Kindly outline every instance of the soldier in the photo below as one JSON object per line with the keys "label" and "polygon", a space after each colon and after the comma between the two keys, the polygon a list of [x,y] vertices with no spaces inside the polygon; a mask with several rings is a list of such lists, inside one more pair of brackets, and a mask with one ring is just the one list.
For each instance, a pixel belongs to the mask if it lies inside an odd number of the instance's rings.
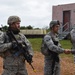
{"label": "soldier", "polygon": [[10,16],[8,19],[7,24],[8,22],[9,27],[7,32],[4,32],[0,33],[0,55],[3,59],[3,70],[4,68],[2,75],[28,75],[26,68],[25,62],[25,58],[23,54],[21,54],[18,56],[14,55],[16,56],[13,55],[18,51],[17,48],[16,43],[14,39],[12,37],[10,38],[7,33],[10,29],[13,33],[16,39],[18,40],[19,44],[22,44],[22,46],[24,42],[25,42],[27,46],[26,50],[27,49],[30,55],[29,59],[30,57],[30,60],[32,60],[33,54],[33,50],[30,43],[26,37],[21,33],[20,32],[20,23],[21,21],[19,17],[17,16]]}
{"label": "soldier", "polygon": [[68,50],[66,50],[62,48],[59,42],[58,37],[58,31],[60,24],[58,20],[55,20],[51,21],[49,25],[50,25],[50,32],[45,35],[42,42],[41,51],[44,56],[45,61],[44,59],[45,62],[44,71],[44,75],[60,75],[60,62],[59,55],[60,53],[64,53],[68,54],[71,52]]}
{"label": "soldier", "polygon": [[75,63],[75,28],[74,26],[70,33],[70,40],[72,44],[72,48],[71,52],[74,56],[74,65]]}

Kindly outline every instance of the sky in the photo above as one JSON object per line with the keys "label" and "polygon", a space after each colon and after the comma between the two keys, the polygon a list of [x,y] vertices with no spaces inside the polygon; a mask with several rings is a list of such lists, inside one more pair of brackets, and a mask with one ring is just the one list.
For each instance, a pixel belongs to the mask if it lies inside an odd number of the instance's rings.
{"label": "sky", "polygon": [[2,24],[3,26],[7,25],[8,27],[7,23],[8,17],[14,15],[19,16],[21,19],[21,24],[19,25],[24,26],[29,26],[30,25],[34,28],[44,28],[48,27],[50,22],[52,19],[52,6],[55,6],[63,4],[75,3],[75,0],[0,0],[0,28]]}

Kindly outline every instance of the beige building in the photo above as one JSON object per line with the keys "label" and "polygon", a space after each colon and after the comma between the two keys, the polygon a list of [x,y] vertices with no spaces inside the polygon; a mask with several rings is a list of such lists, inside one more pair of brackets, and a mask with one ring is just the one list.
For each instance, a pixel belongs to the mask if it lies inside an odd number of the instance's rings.
{"label": "beige building", "polygon": [[21,30],[21,32],[25,35],[27,36],[25,37],[32,38],[41,38],[47,33],[45,29],[24,29],[26,30]]}

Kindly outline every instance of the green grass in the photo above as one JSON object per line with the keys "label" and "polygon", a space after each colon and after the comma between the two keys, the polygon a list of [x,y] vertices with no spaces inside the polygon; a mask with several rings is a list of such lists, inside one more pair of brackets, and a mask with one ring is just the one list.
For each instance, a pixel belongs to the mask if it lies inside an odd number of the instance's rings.
{"label": "green grass", "polygon": [[[34,50],[35,51],[40,51],[42,40],[42,38],[29,38],[29,40],[31,43]],[[63,48],[67,49],[71,49],[72,45],[71,46],[70,40],[61,40],[60,42]]]}
{"label": "green grass", "polygon": [[67,49],[71,49],[72,45],[70,41],[71,40],[61,40],[60,42],[63,48]]}
{"label": "green grass", "polygon": [[[72,48],[72,44],[71,44],[70,40],[61,40],[60,42],[63,48],[66,49],[71,49]],[[73,55],[71,54],[63,54],[65,53],[59,55],[63,58],[66,57],[72,58],[70,59],[73,59]]]}
{"label": "green grass", "polygon": [[[31,43],[34,51],[39,51],[40,52],[41,45],[42,41],[42,38],[29,38],[29,40]],[[71,49],[72,46],[70,40],[61,40],[60,42],[63,48],[66,49]],[[66,57],[64,56],[71,57],[72,57],[72,54],[69,54],[67,55],[63,53],[64,54],[60,54],[61,57]]]}
{"label": "green grass", "polygon": [[29,40],[31,43],[34,51],[40,51],[42,40],[42,38],[30,38]]}

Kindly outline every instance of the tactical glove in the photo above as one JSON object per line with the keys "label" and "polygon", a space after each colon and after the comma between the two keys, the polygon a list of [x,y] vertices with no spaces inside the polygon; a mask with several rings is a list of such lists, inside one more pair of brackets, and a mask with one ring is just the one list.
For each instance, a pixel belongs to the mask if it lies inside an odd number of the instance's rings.
{"label": "tactical glove", "polygon": [[[12,43],[12,49],[17,49],[18,47],[17,43],[14,41]],[[23,44],[22,43],[22,41],[18,41],[19,45]]]}
{"label": "tactical glove", "polygon": [[17,49],[17,43],[16,42],[12,42],[12,49]]}
{"label": "tactical glove", "polygon": [[26,55],[28,56],[26,58],[27,62],[32,63],[32,57],[34,56],[30,55]]}

